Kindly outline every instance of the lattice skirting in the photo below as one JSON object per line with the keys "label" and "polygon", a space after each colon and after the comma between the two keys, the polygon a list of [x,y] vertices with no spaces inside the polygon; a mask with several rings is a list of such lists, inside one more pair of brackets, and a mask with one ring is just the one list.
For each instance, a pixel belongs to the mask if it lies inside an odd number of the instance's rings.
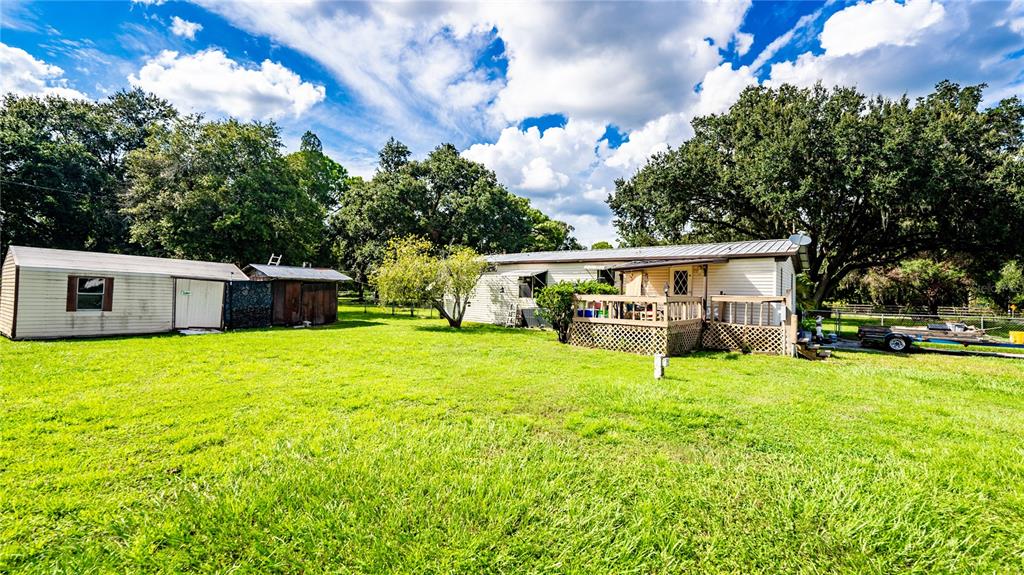
{"label": "lattice skirting", "polygon": [[698,346],[703,323],[699,318],[683,324],[675,325],[669,328],[658,326],[643,326],[580,322],[575,322],[570,326],[569,343],[573,345],[647,355],[661,354],[680,355],[691,351]]}
{"label": "lattice skirting", "polygon": [[572,322],[569,333],[569,343],[573,345],[648,355],[652,355],[658,353],[665,354],[667,350],[667,332],[665,327],[624,325],[581,322]]}
{"label": "lattice skirting", "polygon": [[703,334],[702,342],[704,349],[734,350],[749,349],[754,352],[785,355],[785,328],[780,326],[750,326],[716,322],[707,322]]}
{"label": "lattice skirting", "polygon": [[688,353],[700,346],[701,338],[704,321],[698,318],[698,319],[687,320],[686,323],[674,325],[668,328],[668,355],[672,356],[676,356]]}

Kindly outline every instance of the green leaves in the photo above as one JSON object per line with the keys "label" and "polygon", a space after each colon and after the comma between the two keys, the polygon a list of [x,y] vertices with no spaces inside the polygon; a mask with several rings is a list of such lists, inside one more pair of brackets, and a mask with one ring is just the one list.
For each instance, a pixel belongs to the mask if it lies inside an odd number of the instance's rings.
{"label": "green leaves", "polygon": [[145,148],[132,152],[127,161],[131,185],[124,197],[124,212],[132,217],[131,238],[153,253],[232,262],[241,265],[265,260],[272,253],[283,254],[285,262],[296,266],[315,257],[324,236],[324,223],[332,186],[337,186],[344,169],[314,150],[301,151],[288,160],[281,155],[279,130],[274,124],[242,123],[235,120],[207,122],[194,115],[176,120],[172,125],[152,130]]}
{"label": "green leaves", "polygon": [[618,290],[613,286],[593,280],[571,282],[559,282],[546,287],[542,288],[536,299],[540,314],[552,324],[558,334],[559,342],[568,343],[568,331],[572,320],[574,309],[573,301],[576,294],[617,294]]}
{"label": "green leaves", "polygon": [[380,151],[378,169],[371,180],[352,179],[341,196],[338,211],[331,219],[331,228],[336,237],[335,253],[360,280],[367,278],[372,270],[382,260],[384,248],[391,239],[414,235],[426,240],[435,254],[454,246],[465,246],[482,253],[570,249],[581,247],[571,235],[572,227],[563,222],[555,221],[530,206],[529,201],[512,194],[498,182],[494,173],[481,164],[465,159],[452,144],[441,144],[423,160],[412,160],[409,148],[391,138]]}
{"label": "green leaves", "polygon": [[457,328],[461,326],[469,296],[487,265],[486,261],[471,248],[455,247],[443,258],[432,255],[432,243],[420,238],[409,236],[391,240],[388,244],[381,263],[371,275],[371,280],[378,292],[379,299],[383,304],[398,305],[420,303],[428,303],[437,309],[448,321],[450,326]]}
{"label": "green leaves", "polygon": [[1024,107],[1016,97],[981,111],[982,86],[963,87],[943,81],[932,94],[912,104],[908,99],[867,98],[850,88],[749,87],[727,114],[694,119],[695,136],[678,148],[655,156],[633,178],[616,182],[616,192],[609,200],[620,234],[628,245],[786,237],[797,228],[808,231],[812,238],[807,273],[814,286],[813,305],[818,305],[850,271],[891,264],[930,250],[969,255],[975,272],[998,268],[1003,258],[1024,253],[1024,238],[1012,231],[1024,227],[1021,193],[1021,144],[1024,139]]}

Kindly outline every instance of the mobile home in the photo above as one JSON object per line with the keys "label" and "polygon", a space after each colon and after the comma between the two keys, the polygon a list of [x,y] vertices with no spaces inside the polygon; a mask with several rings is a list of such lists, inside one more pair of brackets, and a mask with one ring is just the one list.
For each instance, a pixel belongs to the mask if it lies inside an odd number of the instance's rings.
{"label": "mobile home", "polygon": [[185,328],[223,328],[225,282],[248,279],[237,266],[232,264],[18,246],[10,246],[4,260],[0,282],[0,334],[12,339],[38,339],[156,333]]}
{"label": "mobile home", "polygon": [[[536,311],[535,293],[540,287],[563,281],[592,280],[602,281],[619,288],[619,296],[579,297],[577,341],[586,340],[580,334],[590,334],[592,340],[606,342],[655,341],[656,345],[633,346],[639,352],[665,353],[672,346],[671,327],[686,328],[694,338],[702,335],[711,348],[717,342],[708,340],[708,334],[743,332],[743,337],[729,339],[727,347],[745,347],[748,332],[753,337],[771,340],[770,351],[783,353],[794,336],[788,333],[795,330],[796,278],[804,252],[788,239],[595,250],[583,250],[487,255],[490,266],[477,284],[471,296],[465,320],[519,326]],[[752,324],[755,329],[725,327]],[[697,342],[691,341],[685,347],[692,348]]]}

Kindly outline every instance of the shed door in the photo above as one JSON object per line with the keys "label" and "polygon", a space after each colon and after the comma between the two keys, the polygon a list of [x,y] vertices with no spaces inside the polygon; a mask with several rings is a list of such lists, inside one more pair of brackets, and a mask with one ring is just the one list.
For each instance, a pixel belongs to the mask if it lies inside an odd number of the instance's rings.
{"label": "shed door", "polygon": [[214,281],[183,279],[175,279],[175,329],[191,328],[221,328],[224,282]]}
{"label": "shed door", "polygon": [[291,325],[300,323],[302,319],[301,315],[302,307],[302,286],[300,282],[290,281],[274,281],[273,286],[273,324],[278,325]]}
{"label": "shed door", "polygon": [[302,288],[302,320],[317,325],[335,322],[337,313],[336,304],[336,285],[328,283],[303,283]]}

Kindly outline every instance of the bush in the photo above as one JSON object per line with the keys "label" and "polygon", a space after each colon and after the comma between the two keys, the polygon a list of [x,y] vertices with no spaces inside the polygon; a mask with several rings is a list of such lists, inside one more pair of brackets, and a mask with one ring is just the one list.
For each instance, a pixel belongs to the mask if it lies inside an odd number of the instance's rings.
{"label": "bush", "polygon": [[542,288],[536,299],[540,315],[550,322],[558,334],[558,340],[562,343],[568,343],[568,331],[572,321],[574,308],[573,304],[574,294],[617,294],[618,290],[613,286],[593,280],[571,282],[561,282]]}

